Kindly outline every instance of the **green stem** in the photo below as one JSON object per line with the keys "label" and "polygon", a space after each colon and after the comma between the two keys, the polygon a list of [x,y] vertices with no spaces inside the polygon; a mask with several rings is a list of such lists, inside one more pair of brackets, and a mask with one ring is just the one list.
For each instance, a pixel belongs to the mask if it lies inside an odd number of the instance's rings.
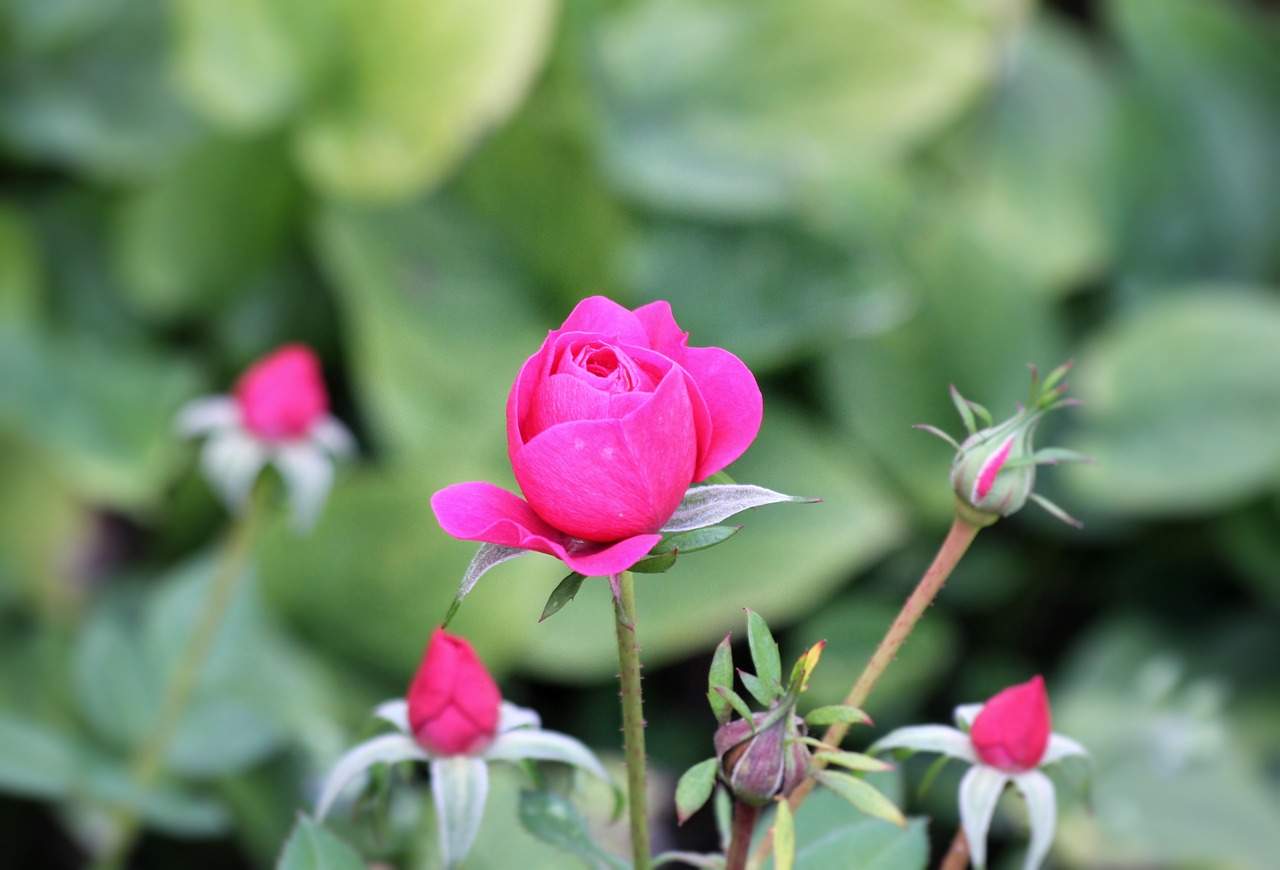
{"label": "green stem", "polygon": [[[861,708],[884,672],[909,637],[918,621],[931,604],[981,529],[993,520],[975,522],[963,514],[956,518],[932,563],[918,583],[843,702],[847,706]],[[828,727],[821,742],[837,747],[847,734],[851,723],[837,723]],[[813,789],[816,782],[812,775],[793,791],[788,800],[794,812]],[[760,860],[772,850],[773,833],[770,829],[754,856]]]}
{"label": "green stem", "polygon": [[756,822],[762,809],[735,799],[732,820],[732,828],[730,844],[726,857],[725,870],[745,870],[750,849],[750,845]]}
{"label": "green stem", "polygon": [[612,578],[617,593],[615,599],[615,629],[620,667],[621,699],[627,779],[627,791],[634,870],[649,870],[650,850],[647,808],[646,769],[639,648],[636,638],[636,613],[633,577],[631,571],[624,571]]}
{"label": "green stem", "polygon": [[[143,800],[163,771],[165,760],[181,728],[189,705],[196,691],[226,613],[243,576],[260,525],[268,486],[259,485],[246,510],[235,520],[224,545],[205,601],[190,635],[190,639],[168,683],[154,727],[137,750],[130,766],[130,778],[139,801]],[[138,805],[120,807],[116,812],[115,839],[94,864],[94,870],[120,870],[140,833],[141,821]]]}

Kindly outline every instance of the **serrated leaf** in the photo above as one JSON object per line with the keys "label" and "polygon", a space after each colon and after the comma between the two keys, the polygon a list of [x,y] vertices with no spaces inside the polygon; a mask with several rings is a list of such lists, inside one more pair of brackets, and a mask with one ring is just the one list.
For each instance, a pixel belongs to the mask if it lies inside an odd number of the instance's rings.
{"label": "serrated leaf", "polygon": [[578,858],[592,870],[623,870],[629,865],[621,859],[607,852],[592,839],[586,820],[575,806],[565,798],[552,792],[525,790],[520,793],[519,818],[522,826],[541,841],[551,844]]}
{"label": "serrated leaf", "polygon": [[729,720],[731,707],[728,701],[715,690],[716,685],[731,689],[734,675],[730,633],[717,646],[712,659],[708,677],[708,696],[712,710],[719,724],[723,725]]}
{"label": "serrated leaf", "polygon": [[365,870],[366,864],[353,849],[335,835],[306,816],[301,816],[285,844],[284,848],[276,865],[276,870]]}
{"label": "serrated leaf", "polygon": [[575,598],[586,577],[573,571],[561,581],[552,592],[548,599],[539,619],[540,623],[558,612],[571,601]]}
{"label": "serrated leaf", "polygon": [[863,711],[857,708],[843,705],[831,705],[812,709],[804,718],[807,725],[822,726],[843,722],[858,724],[867,724],[871,722],[870,717]]}
{"label": "serrated leaf", "polygon": [[682,825],[687,819],[701,808],[712,795],[716,781],[719,765],[718,759],[712,758],[700,762],[687,770],[678,780],[675,795],[678,823]]}
{"label": "serrated leaf", "polygon": [[756,612],[748,609],[747,614],[749,647],[753,661],[756,675],[763,684],[768,699],[760,702],[766,705],[775,698],[781,695],[781,683],[782,675],[779,649],[765,620]]}
{"label": "serrated leaf", "polygon": [[858,809],[873,817],[887,821],[900,827],[906,827],[906,821],[898,807],[880,792],[864,780],[851,775],[823,770],[817,774],[818,781]]}

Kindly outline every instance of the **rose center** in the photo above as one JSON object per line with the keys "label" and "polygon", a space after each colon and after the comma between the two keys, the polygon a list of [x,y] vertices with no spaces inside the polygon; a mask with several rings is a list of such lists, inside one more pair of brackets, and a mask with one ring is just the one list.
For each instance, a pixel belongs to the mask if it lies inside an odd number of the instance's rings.
{"label": "rose center", "polygon": [[625,352],[606,344],[594,343],[579,347],[572,353],[572,361],[575,368],[599,389],[612,393],[625,393],[652,388],[651,380]]}

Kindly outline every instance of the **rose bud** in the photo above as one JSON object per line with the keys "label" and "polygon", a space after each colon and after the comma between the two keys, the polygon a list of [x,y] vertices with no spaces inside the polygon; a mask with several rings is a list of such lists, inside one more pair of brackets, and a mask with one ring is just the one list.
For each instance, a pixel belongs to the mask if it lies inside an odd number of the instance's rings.
{"label": "rose bud", "polygon": [[432,634],[423,661],[408,691],[408,725],[417,742],[433,756],[474,755],[483,751],[492,743],[497,732],[501,699],[498,687],[467,641],[437,628]]}
{"label": "rose bud", "polygon": [[305,437],[314,425],[329,413],[329,398],[322,376],[319,360],[311,349],[299,344],[290,344],[257,361],[241,376],[234,389],[234,396],[239,408],[242,421],[247,430],[265,440],[291,440]]}
{"label": "rose bud", "polygon": [[983,763],[1006,772],[1015,773],[1033,769],[1039,766],[1048,746],[1051,732],[1051,716],[1048,698],[1042,677],[1038,675],[1027,682],[1004,689],[989,700],[974,719],[969,736],[977,755]]}
{"label": "rose bud", "polygon": [[809,747],[798,740],[808,731],[802,719],[794,715],[792,703],[786,712],[775,709],[752,714],[756,732],[752,732],[753,724],[744,719],[733,720],[718,728],[714,736],[716,755],[720,762],[720,776],[738,800],[757,806],[764,805],[774,798],[787,796],[807,777],[811,756]]}

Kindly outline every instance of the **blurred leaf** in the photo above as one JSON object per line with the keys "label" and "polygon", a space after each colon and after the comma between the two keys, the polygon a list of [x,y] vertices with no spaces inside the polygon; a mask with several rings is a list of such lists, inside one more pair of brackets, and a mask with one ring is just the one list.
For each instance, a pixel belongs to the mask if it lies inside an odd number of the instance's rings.
{"label": "blurred leaf", "polygon": [[10,0],[0,15],[6,37],[11,40],[16,54],[36,54],[83,38],[117,14],[124,0]]}
{"label": "blurred leaf", "polygon": [[1020,3],[983,9],[943,0],[921,0],[889,6],[870,0],[799,0],[789,3],[662,0],[621,6],[602,21],[595,48],[607,121],[604,155],[613,177],[628,194],[662,207],[733,216],[774,214],[793,208],[808,191],[851,169],[889,163],[952,117],[983,87],[992,71],[990,58],[1000,26],[1019,12]]}
{"label": "blurred leaf", "polygon": [[[805,802],[794,817],[797,848],[794,866],[797,870],[829,870],[836,867],[856,867],[860,870],[923,870],[928,865],[929,847],[925,819],[909,819],[906,828],[901,828],[863,815],[850,823],[851,810],[848,803],[834,794],[818,788]],[[773,870],[774,864],[771,858],[764,866]]]}
{"label": "blurred leaf", "polygon": [[45,284],[43,265],[34,232],[22,212],[15,207],[0,201],[0,324],[34,324],[41,313]]}
{"label": "blurred leaf", "polygon": [[76,792],[75,798],[97,807],[102,805],[131,807],[141,815],[146,825],[171,836],[192,837],[213,837],[227,833],[231,821],[225,807],[219,800],[168,782],[161,782],[145,793],[140,792],[124,765],[118,761],[97,759],[88,768],[86,777]]}
{"label": "blurred leaf", "polygon": [[1280,451],[1274,432],[1280,431],[1280,383],[1271,374],[1280,368],[1280,303],[1272,296],[1241,287],[1188,288],[1110,325],[1081,355],[1076,392],[1086,401],[1079,413],[1081,432],[1073,445],[1096,460],[1092,466],[1059,472],[1081,497],[1101,510],[1138,515],[1161,516],[1208,513],[1271,486]]}
{"label": "blurred leaf", "polygon": [[229,129],[244,132],[260,130],[287,117],[314,91],[339,36],[339,9],[337,0],[223,0],[214,4],[199,0],[182,0],[175,9],[178,42],[177,71],[183,86],[198,108],[208,119]]}
{"label": "blurred leaf", "polygon": [[270,141],[234,142],[216,141],[195,150],[152,185],[126,198],[119,214],[117,256],[129,301],[142,313],[161,319],[195,315],[278,252],[294,215],[298,192],[281,145]]}
{"label": "blurred leaf", "polygon": [[119,507],[140,508],[153,504],[171,478],[178,459],[179,444],[172,431],[172,417],[182,402],[194,394],[196,381],[189,367],[140,349],[105,346],[95,342],[50,338],[9,330],[0,341],[0,409],[0,430],[8,430],[47,455],[51,466],[83,497]]}
{"label": "blurred leaf", "polygon": [[347,56],[338,61],[347,72],[347,86],[326,91],[301,123],[296,144],[298,159],[311,182],[328,194],[365,200],[402,200],[441,181],[480,136],[506,117],[522,98],[540,64],[554,23],[554,0],[484,0],[470,3],[444,2],[423,4],[414,0],[383,0],[374,8],[347,3],[348,20],[342,23]]}
{"label": "blurred leaf", "polygon": [[1104,5],[1107,18],[1135,69],[1121,117],[1125,122],[1115,179],[1121,278],[1128,283],[1154,292],[1171,283],[1195,280],[1262,281],[1275,274],[1275,249],[1280,237],[1280,178],[1274,170],[1274,156],[1280,147],[1280,35],[1272,15],[1241,2],[1204,3],[1197,0],[1114,0]]}
{"label": "blurred leaf", "polygon": [[943,210],[955,209],[951,219],[1009,265],[1021,271],[1038,291],[1060,294],[1101,272],[1111,251],[1104,192],[1107,186],[1114,111],[1114,90],[1105,68],[1081,35],[1047,12],[1017,34],[1008,47],[1004,68],[986,102],[953,141],[944,145],[943,170],[925,191],[942,189]]}
{"label": "blurred leaf", "polygon": [[353,849],[321,825],[304,815],[299,817],[297,824],[285,844],[284,849],[276,866],[276,870],[365,870],[366,864]]}
{"label": "blurred leaf", "polygon": [[0,789],[6,792],[43,799],[61,798],[69,794],[80,775],[81,762],[78,747],[67,735],[51,729],[46,724],[7,714],[0,714]]}
{"label": "blurred leaf", "polygon": [[[179,100],[166,73],[168,38],[167,4],[161,0],[134,0],[106,3],[103,10],[89,10],[61,0],[68,17],[62,22],[47,19],[49,28],[58,31],[56,45],[39,45],[40,52],[0,55],[0,140],[14,153],[31,162],[82,171],[91,177],[112,180],[146,178],[170,164],[199,135],[198,125]],[[23,9],[40,1],[30,0]]]}
{"label": "blurred leaf", "polygon": [[[746,605],[766,616],[775,627],[803,615],[854,572],[892,548],[904,532],[898,506],[857,458],[781,403],[767,402],[765,420],[759,439],[732,468],[733,479],[767,485],[785,483],[782,488],[825,498],[821,505],[771,505],[741,516],[745,529],[723,545],[681,560],[666,574],[637,578],[638,626],[647,668],[711,647],[741,623],[738,608]],[[562,681],[605,678],[616,672],[616,650],[612,632],[607,583],[585,583],[575,603],[528,638],[519,663],[540,678]]]}
{"label": "blurred leaf", "polygon": [[523,790],[520,795],[519,818],[523,828],[542,841],[571,854],[592,870],[621,870],[629,865],[621,859],[604,851],[594,842],[586,825],[586,819],[573,804],[561,796],[550,792]]}
{"label": "blurred leaf", "polygon": [[628,281],[642,299],[667,299],[679,314],[680,324],[696,338],[695,344],[732,348],[757,372],[816,355],[834,343],[852,336],[874,335],[894,325],[909,313],[910,307],[897,266],[884,250],[865,240],[823,239],[784,225],[729,228],[686,222],[662,222],[638,234],[629,260]]}

